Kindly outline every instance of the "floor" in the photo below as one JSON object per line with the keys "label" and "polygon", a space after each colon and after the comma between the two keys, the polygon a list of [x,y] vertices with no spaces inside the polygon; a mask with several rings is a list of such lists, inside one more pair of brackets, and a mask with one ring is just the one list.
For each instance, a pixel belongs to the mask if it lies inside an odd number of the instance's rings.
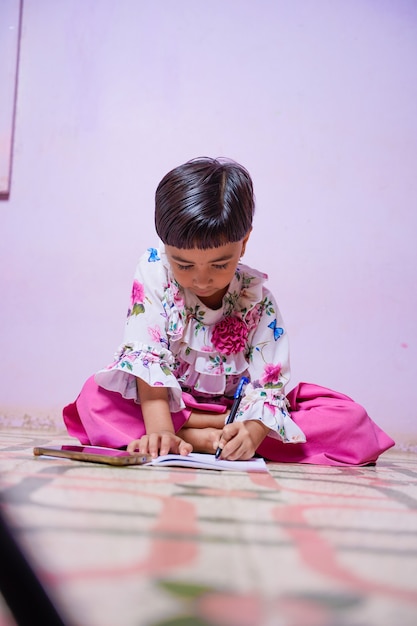
{"label": "floor", "polygon": [[[375,467],[347,468],[268,464],[269,474],[255,474],[172,468],[110,467],[66,460],[32,457],[33,446],[76,443],[65,435],[3,428],[0,432],[2,511],[17,541],[67,626],[302,626],[415,626],[417,622],[417,455],[394,450],[384,454]],[[15,624],[4,602],[0,602],[0,626]]]}

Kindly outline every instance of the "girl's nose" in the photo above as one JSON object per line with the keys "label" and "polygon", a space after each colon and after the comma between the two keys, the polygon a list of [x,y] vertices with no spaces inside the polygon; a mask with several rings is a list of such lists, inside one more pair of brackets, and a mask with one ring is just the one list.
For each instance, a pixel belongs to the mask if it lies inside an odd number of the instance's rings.
{"label": "girl's nose", "polygon": [[210,276],[209,272],[204,270],[199,270],[194,274],[193,278],[193,282],[194,286],[200,288],[204,288],[206,287],[212,282]]}

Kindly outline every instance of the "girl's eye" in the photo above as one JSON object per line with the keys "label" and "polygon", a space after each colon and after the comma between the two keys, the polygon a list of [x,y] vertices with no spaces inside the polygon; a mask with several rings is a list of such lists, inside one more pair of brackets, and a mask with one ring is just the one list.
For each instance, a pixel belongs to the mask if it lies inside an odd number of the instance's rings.
{"label": "girl's eye", "polygon": [[179,270],[185,270],[183,271],[189,270],[194,266],[190,265],[182,265],[178,264],[177,266]]}
{"label": "girl's eye", "polygon": [[213,265],[214,268],[218,270],[220,270],[227,269],[228,265],[229,264],[217,264]]}

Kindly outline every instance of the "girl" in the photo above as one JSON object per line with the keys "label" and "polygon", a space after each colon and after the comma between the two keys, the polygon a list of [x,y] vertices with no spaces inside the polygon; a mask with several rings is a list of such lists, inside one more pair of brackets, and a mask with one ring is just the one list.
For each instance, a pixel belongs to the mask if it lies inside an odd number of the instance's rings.
{"label": "girl", "polygon": [[[76,401],[64,409],[64,419],[69,433],[85,444],[127,448],[130,452],[149,453],[154,456],[172,453],[187,454],[192,451],[212,453],[220,446],[222,458],[233,460],[249,459],[256,453],[270,460],[334,465],[371,463],[394,443],[368,416],[363,408],[344,395],[313,385],[302,383],[286,396],[285,387],[290,377],[288,340],[283,321],[274,297],[264,284],[267,276],[240,263],[252,230],[254,199],[252,180],[246,169],[234,162],[221,159],[200,158],[188,162],[168,173],[159,184],[155,198],[155,222],[157,234],[164,244],[161,248],[149,248],[139,262],[134,279],[123,344],[112,364],[88,380]],[[236,420],[224,426],[231,400],[242,376],[249,378]]]}

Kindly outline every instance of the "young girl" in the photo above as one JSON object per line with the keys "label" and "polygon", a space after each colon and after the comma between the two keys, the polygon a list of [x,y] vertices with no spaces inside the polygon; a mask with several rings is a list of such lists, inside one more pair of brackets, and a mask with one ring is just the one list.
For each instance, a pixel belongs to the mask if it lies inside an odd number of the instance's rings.
{"label": "young girl", "polygon": [[[213,454],[218,447],[222,448],[221,458],[233,460],[249,459],[256,453],[272,461],[335,465],[372,463],[394,443],[369,417],[363,408],[344,395],[311,384],[301,383],[286,396],[285,387],[290,377],[287,333],[275,299],[265,285],[267,276],[240,263],[251,233],[254,205],[252,180],[246,169],[233,161],[205,158],[190,161],[168,173],[158,185],[155,200],[155,229],[164,246],[148,249],[137,266],[127,318],[124,341],[112,364],[87,381],[75,403],[64,408],[64,418],[69,434],[78,438],[82,444],[115,447],[154,455],[171,453],[188,454],[191,450]],[[249,378],[235,422],[224,426],[232,398],[242,376]]]}

